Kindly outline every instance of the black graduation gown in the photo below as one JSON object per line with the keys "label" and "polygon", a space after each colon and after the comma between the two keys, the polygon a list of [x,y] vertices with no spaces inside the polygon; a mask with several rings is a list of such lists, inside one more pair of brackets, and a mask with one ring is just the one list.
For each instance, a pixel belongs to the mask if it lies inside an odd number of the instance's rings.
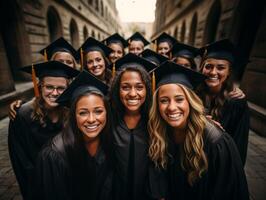
{"label": "black graduation gown", "polygon": [[53,139],[53,145],[50,144],[41,151],[37,159],[36,174],[35,180],[36,190],[34,195],[35,199],[44,200],[79,200],[83,199],[98,200],[108,200],[112,199],[111,191],[112,189],[112,171],[106,161],[105,153],[100,146],[96,154],[93,158],[86,153],[86,163],[84,168],[87,172],[78,172],[85,177],[81,179],[74,177],[75,171],[81,169],[77,166],[82,163],[76,163],[77,167],[73,168],[69,163],[67,156],[64,150],[62,139],[60,134]]}
{"label": "black graduation gown", "polygon": [[114,195],[114,199],[118,200],[121,199],[132,199],[136,200],[147,199],[145,187],[147,179],[148,171],[148,133],[145,122],[141,121],[138,124],[135,129],[128,129],[128,128],[124,121],[120,119],[114,127],[113,135],[114,153],[115,158],[114,162],[115,164]]}
{"label": "black graduation gown", "polygon": [[239,151],[241,159],[243,163],[243,165],[245,165],[247,152],[248,139],[249,131],[249,110],[246,99],[229,99],[231,100],[226,100],[222,109],[222,112],[220,121],[226,132],[230,134],[234,140]]}
{"label": "black graduation gown", "polygon": [[231,137],[227,133],[223,132],[213,125],[208,122],[205,130],[204,143],[204,151],[206,154],[208,161],[208,170],[192,187],[188,184],[186,172],[181,168],[180,151],[180,146],[176,145],[171,145],[170,151],[172,156],[173,156],[169,163],[166,171],[156,169],[152,167],[149,173],[149,187],[152,197],[166,197],[167,200],[208,200],[212,199],[219,200],[229,199],[236,200],[240,199],[243,200],[249,199],[248,189],[245,175],[240,157],[237,149]]}
{"label": "black graduation gown", "polygon": [[62,127],[62,123],[53,123],[47,118],[47,127],[42,127],[38,122],[31,119],[31,115],[33,111],[32,105],[34,101],[30,101],[22,105],[18,111],[16,117],[14,121],[10,121],[8,139],[9,153],[13,169],[15,173],[22,195],[25,200],[30,198],[31,193],[32,195],[32,180],[34,172],[35,161],[39,152],[44,144],[53,137],[61,131]]}

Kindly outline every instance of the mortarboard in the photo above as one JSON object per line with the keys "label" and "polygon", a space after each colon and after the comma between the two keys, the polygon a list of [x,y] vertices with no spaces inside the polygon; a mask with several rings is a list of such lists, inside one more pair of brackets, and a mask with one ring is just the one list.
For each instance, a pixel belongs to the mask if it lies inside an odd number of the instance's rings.
{"label": "mortarboard", "polygon": [[149,43],[139,32],[135,32],[134,34],[127,39],[128,44],[129,44],[133,41],[142,41],[144,45],[145,46],[149,44]]}
{"label": "mortarboard", "polygon": [[158,66],[163,62],[167,60],[167,58],[166,57],[159,54],[149,49],[145,49],[141,54],[143,58],[151,62],[152,62]]}
{"label": "mortarboard", "polygon": [[234,45],[231,43],[229,39],[223,39],[207,45],[204,47],[200,48],[199,53],[202,57],[204,59],[209,58],[222,59],[230,61],[232,63],[234,63],[234,59],[235,49]]}
{"label": "mortarboard", "polygon": [[142,67],[148,72],[156,68],[157,67],[156,65],[141,57],[131,53],[128,53],[128,54],[121,58],[115,62],[115,65],[118,70],[123,69],[125,67],[130,66],[134,67],[135,66],[140,66]]}
{"label": "mortarboard", "polygon": [[46,61],[48,62],[44,62],[30,65],[31,66],[26,66],[21,68],[22,71],[28,73],[32,75],[32,80],[34,85],[34,89],[35,95],[37,98],[39,95],[38,87],[37,85],[37,81],[36,77],[41,78],[46,77],[44,76],[59,77],[64,77],[68,79],[76,76],[80,73],[79,71],[60,62],[56,61]]}
{"label": "mortarboard", "polygon": [[190,69],[186,68],[171,61],[165,61],[164,63],[154,70],[156,83],[156,88],[160,87],[161,85],[174,83],[181,84],[191,89],[195,88],[196,87],[206,79],[206,76],[200,73]]}
{"label": "mortarboard", "polygon": [[108,37],[102,41],[104,44],[108,46],[112,43],[117,43],[121,44],[123,48],[126,48],[128,45],[127,41],[119,34],[118,33],[114,33],[114,34]]}
{"label": "mortarboard", "polygon": [[177,41],[175,38],[164,32],[163,33],[158,36],[158,37],[153,40],[152,39],[152,44],[153,42],[156,46],[156,47],[160,44],[158,43],[166,42],[171,46],[169,47],[173,47],[174,44],[178,42]]}
{"label": "mortarboard", "polygon": [[181,57],[194,58],[198,55],[199,51],[199,49],[192,46],[181,43],[179,43],[179,42],[175,44],[172,49],[172,53],[173,57],[179,57],[179,56]]}
{"label": "mortarboard", "polygon": [[78,59],[78,53],[71,44],[70,44],[62,37],[59,38],[40,51],[41,54],[45,57],[45,61],[47,61],[51,59],[52,55],[56,52],[67,52],[71,54],[77,61]]}
{"label": "mortarboard", "polygon": [[84,70],[76,77],[65,91],[60,95],[56,101],[58,103],[61,105],[68,106],[70,106],[71,102],[78,96],[87,92],[90,92],[95,91],[100,92],[103,96],[107,95],[108,91],[108,86],[100,80],[90,73]]}

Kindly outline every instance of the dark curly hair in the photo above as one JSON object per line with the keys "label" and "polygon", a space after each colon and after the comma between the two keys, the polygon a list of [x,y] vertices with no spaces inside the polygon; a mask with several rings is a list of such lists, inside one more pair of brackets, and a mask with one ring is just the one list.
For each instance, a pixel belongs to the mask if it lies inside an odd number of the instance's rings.
{"label": "dark curly hair", "polygon": [[141,115],[144,120],[148,120],[148,113],[151,105],[152,99],[151,83],[151,79],[149,73],[142,67],[137,65],[135,66],[127,66],[118,71],[115,77],[111,86],[110,95],[111,104],[114,112],[113,111],[114,116],[120,118],[124,116],[125,110],[124,106],[121,101],[120,98],[120,88],[121,78],[124,73],[128,71],[132,71],[137,72],[139,73],[143,81],[146,88],[146,98],[144,103],[142,106],[141,111]]}

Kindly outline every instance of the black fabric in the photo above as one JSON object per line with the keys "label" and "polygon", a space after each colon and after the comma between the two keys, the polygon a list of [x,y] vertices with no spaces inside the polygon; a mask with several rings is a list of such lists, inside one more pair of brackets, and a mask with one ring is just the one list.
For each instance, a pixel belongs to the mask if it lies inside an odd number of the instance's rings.
{"label": "black fabric", "polygon": [[32,192],[32,185],[33,187],[32,179],[34,175],[35,162],[38,154],[43,146],[45,144],[62,130],[62,123],[53,123],[48,119],[46,119],[46,127],[40,126],[39,122],[31,120],[31,115],[33,111],[32,107],[33,101],[23,104],[19,110],[18,109],[17,115],[14,121],[10,121],[9,128],[8,142],[9,152],[10,157],[12,166],[14,171],[24,200],[30,199]]}
{"label": "black fabric", "polygon": [[107,200],[112,199],[111,191],[112,187],[112,172],[107,164],[105,155],[103,150],[100,146],[94,157],[87,155],[87,160],[85,169],[88,171],[83,173],[85,177],[77,180],[76,177],[73,177],[76,169],[71,167],[67,158],[68,158],[64,150],[60,149],[60,143],[62,143],[62,139],[61,135],[57,135],[53,140],[54,145],[49,145],[43,149],[39,156],[37,160],[36,175],[35,183],[36,183],[35,199],[46,200],[70,200],[78,199]]}
{"label": "black fabric", "polygon": [[[236,200],[240,199],[242,200],[249,199],[249,194],[245,175],[240,157],[237,149],[231,137],[227,133],[223,132],[213,125],[208,123],[205,130],[204,139],[204,151],[206,154],[208,161],[208,171],[204,173],[202,177],[192,186],[189,185],[187,179],[187,173],[181,168],[181,158],[180,154],[181,150],[181,146],[177,145],[170,145],[169,151],[171,155],[167,170],[163,172],[159,177],[157,169],[157,175],[155,170],[150,171],[150,189],[156,189],[159,183],[164,184],[164,187],[169,187],[158,193],[158,191],[151,190],[151,195],[159,197],[165,194],[166,200],[180,200],[184,199],[199,200],[213,199],[217,200],[232,199]],[[165,179],[167,180],[167,184],[164,183]],[[157,179],[152,178],[157,176]]]}
{"label": "black fabric", "polygon": [[148,172],[148,164],[149,160],[148,155],[148,133],[144,122],[140,121],[136,128],[130,130],[128,128],[123,120],[119,120],[115,124],[113,132],[113,140],[115,157],[114,164],[115,162],[114,185],[114,199],[119,200],[129,199],[140,200],[145,199],[149,199],[146,194],[146,184]]}
{"label": "black fabric", "polygon": [[248,138],[249,132],[249,120],[250,116],[249,114],[249,110],[246,99],[228,99],[224,104],[223,109],[222,107],[222,112],[220,121],[223,127],[231,136],[236,144],[237,148],[238,148],[243,165],[245,165],[247,153]]}

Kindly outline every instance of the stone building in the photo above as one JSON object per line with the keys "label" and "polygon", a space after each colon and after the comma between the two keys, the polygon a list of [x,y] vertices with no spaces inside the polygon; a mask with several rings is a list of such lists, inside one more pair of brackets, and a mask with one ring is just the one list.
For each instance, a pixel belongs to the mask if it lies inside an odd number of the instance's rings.
{"label": "stone building", "polygon": [[154,38],[164,31],[175,37],[180,41],[198,47],[214,41],[225,38],[229,38],[238,48],[237,57],[238,64],[235,71],[235,77],[240,86],[244,91],[248,99],[251,113],[251,128],[257,132],[266,136],[266,57],[266,17],[265,2],[262,0],[157,0],[156,5],[156,10],[154,28],[152,38]]}
{"label": "stone building", "polygon": [[9,0],[7,1],[1,1],[0,6],[1,23],[0,24],[1,29],[0,36],[0,93],[0,118],[6,115],[6,105],[14,99],[21,98],[27,94],[29,97],[33,92],[21,92],[27,88],[31,88],[33,85],[21,84],[30,78],[17,70],[22,66],[28,65],[33,62],[42,61],[43,57],[37,52],[41,49],[62,35],[66,39],[77,49],[89,35],[101,40],[113,33],[121,30],[116,7],[115,0]]}

